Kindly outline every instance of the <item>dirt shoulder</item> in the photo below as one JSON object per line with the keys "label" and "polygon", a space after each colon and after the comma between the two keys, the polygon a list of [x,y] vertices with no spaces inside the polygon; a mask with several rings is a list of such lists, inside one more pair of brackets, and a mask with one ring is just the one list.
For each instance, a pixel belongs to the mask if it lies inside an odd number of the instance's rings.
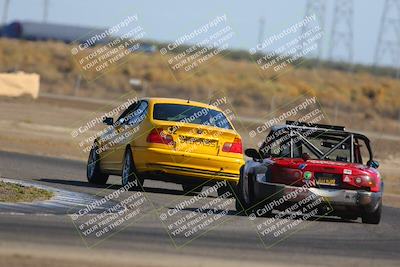
{"label": "dirt shoulder", "polygon": [[[197,266],[201,267],[212,266],[231,267],[250,266],[254,267],[263,266],[275,266],[279,267],[290,266],[319,266],[321,261],[334,262],[340,265],[347,265],[351,262],[356,262],[360,265],[371,265],[370,259],[365,259],[346,257],[340,258],[333,256],[321,255],[317,255],[318,263],[311,264],[278,262],[284,255],[277,255],[276,261],[270,261],[266,262],[243,260],[238,260],[223,258],[203,257],[192,255],[157,253],[152,253],[140,251],[133,251],[129,252],[91,249],[64,247],[54,247],[39,245],[32,246],[25,244],[24,246],[11,244],[2,245],[0,241],[0,266],[37,267],[63,267],[78,266],[82,267],[91,266],[104,267],[113,266],[126,267],[124,266],[139,267],[168,267],[172,266],[177,267]],[[379,263],[385,266],[394,266],[394,261],[384,260]]]}

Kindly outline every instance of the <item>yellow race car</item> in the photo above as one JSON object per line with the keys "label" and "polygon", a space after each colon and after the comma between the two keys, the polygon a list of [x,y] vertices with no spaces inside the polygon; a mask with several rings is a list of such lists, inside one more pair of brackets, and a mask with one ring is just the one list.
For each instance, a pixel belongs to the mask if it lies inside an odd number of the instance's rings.
{"label": "yellow race car", "polygon": [[103,122],[109,126],[94,142],[89,155],[87,167],[87,178],[90,183],[105,184],[109,175],[120,175],[123,186],[134,183],[136,189],[140,189],[145,179],[160,180],[182,184],[184,191],[201,190],[201,185],[207,181],[228,181],[227,186],[231,187],[236,185],[239,179],[239,169],[244,164],[243,155],[242,140],[225,113],[215,105],[210,105],[198,102],[186,100],[165,98],[144,98],[131,105],[114,122],[113,118],[106,117]]}

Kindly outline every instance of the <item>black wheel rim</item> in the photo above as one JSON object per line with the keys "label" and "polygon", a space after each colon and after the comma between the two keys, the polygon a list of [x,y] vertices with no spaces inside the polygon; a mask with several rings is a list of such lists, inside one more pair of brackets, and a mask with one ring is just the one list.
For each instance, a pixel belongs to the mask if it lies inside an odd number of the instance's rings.
{"label": "black wheel rim", "polygon": [[96,152],[95,148],[93,148],[90,153],[88,167],[88,173],[91,178],[94,176],[95,169],[96,165]]}
{"label": "black wheel rim", "polygon": [[130,161],[129,155],[128,153],[125,157],[124,162],[122,174],[122,184],[125,185],[129,182],[129,177],[131,169],[130,164],[131,164]]}
{"label": "black wheel rim", "polygon": [[248,176],[246,179],[244,174],[243,173],[242,192],[243,190],[243,199],[246,204],[249,205],[250,203],[249,189]]}

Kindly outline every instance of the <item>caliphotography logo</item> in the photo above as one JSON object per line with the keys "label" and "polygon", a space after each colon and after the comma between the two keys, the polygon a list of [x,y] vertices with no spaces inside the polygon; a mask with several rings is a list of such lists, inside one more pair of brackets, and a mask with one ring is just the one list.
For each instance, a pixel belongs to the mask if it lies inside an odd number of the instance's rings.
{"label": "caliphotography logo", "polygon": [[138,14],[126,16],[116,24],[102,31],[97,30],[79,38],[84,40],[82,41],[71,49],[71,56],[75,59],[81,70],[82,74],[86,79],[91,80],[96,79],[113,68],[128,61],[132,54],[141,51],[142,40],[146,35],[144,28],[140,24]]}
{"label": "caliphotography logo", "polygon": [[210,63],[221,57],[231,46],[232,41],[235,37],[235,33],[229,23],[227,15],[223,14],[210,19],[208,22],[195,28],[191,31],[183,34],[178,38],[160,49],[160,53],[166,61],[175,78],[179,80],[179,72],[195,73],[205,65]]}
{"label": "caliphotography logo", "polygon": [[400,258],[400,149],[400,0],[362,0],[201,1],[108,1],[0,0],[0,266],[151,266],[155,267],[184,266],[399,266]]}

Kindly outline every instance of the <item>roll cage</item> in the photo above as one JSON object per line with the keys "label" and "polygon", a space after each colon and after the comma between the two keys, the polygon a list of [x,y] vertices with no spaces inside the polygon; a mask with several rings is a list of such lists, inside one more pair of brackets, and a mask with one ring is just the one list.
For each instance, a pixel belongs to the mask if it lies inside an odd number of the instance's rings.
{"label": "roll cage", "polygon": [[[296,158],[302,156],[296,155],[296,144],[301,143],[319,159],[322,160],[330,160],[328,157],[334,152],[339,149],[345,149],[349,151],[350,156],[347,162],[354,163],[362,163],[359,147],[360,147],[359,140],[365,141],[364,142],[368,151],[369,157],[367,165],[373,161],[373,154],[371,148],[369,139],[365,136],[361,134],[345,131],[345,128],[341,126],[318,124],[314,124],[291,121],[287,121],[285,125],[277,126],[273,126],[269,134],[263,143],[260,148],[260,153],[263,158],[265,158],[273,156],[271,149],[272,144],[280,138],[287,152],[284,157],[289,158]],[[333,141],[337,143],[326,143],[330,146],[328,150],[324,152],[314,144],[311,141],[312,138],[318,138]]]}

